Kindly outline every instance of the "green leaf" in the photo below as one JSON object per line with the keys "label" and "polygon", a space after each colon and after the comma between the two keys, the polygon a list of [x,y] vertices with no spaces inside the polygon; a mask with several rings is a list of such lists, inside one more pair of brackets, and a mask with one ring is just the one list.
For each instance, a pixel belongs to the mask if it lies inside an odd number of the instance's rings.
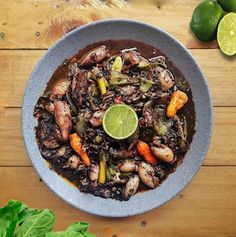
{"label": "green leaf", "polygon": [[141,58],[140,56],[141,60],[138,65],[137,67],[143,69],[151,66],[150,65],[150,64],[147,59],[146,59],[142,57]]}
{"label": "green leaf", "polygon": [[0,236],[3,237],[12,237],[13,234],[15,230],[17,222],[17,213],[14,207],[8,205],[0,209]]}
{"label": "green leaf", "polygon": [[128,83],[129,85],[129,77],[127,75],[116,71],[112,71],[110,77],[110,82],[108,82],[112,85],[126,85]]}
{"label": "green leaf", "polygon": [[68,226],[67,230],[63,231],[55,232],[51,232],[55,219],[54,215],[49,209],[41,210],[27,207],[24,203],[16,200],[10,200],[6,206],[0,209],[0,237],[95,237],[97,236],[87,231],[89,224],[85,222],[75,222]]}
{"label": "green leaf", "polygon": [[67,230],[69,231],[84,232],[86,231],[89,226],[89,224],[85,222],[75,222],[68,226]]}
{"label": "green leaf", "polygon": [[46,234],[45,237],[84,237],[81,233],[74,231],[60,231],[58,232],[51,232]]}
{"label": "green leaf", "polygon": [[144,93],[148,91],[154,84],[154,82],[149,80],[142,80],[141,83],[140,87],[140,91]]}
{"label": "green leaf", "polygon": [[51,231],[55,220],[55,216],[54,215],[50,210],[46,209],[45,210],[39,211],[35,214],[32,215],[25,219],[25,220],[21,226],[18,229],[14,237],[44,237],[46,233],[50,232]]}
{"label": "green leaf", "polygon": [[8,203],[8,205],[12,207],[16,210],[17,214],[18,214],[25,209],[28,208],[24,203],[16,200],[9,200]]}
{"label": "green leaf", "polygon": [[96,237],[96,235],[87,231],[83,233],[83,236],[86,237]]}
{"label": "green leaf", "polygon": [[22,202],[15,200],[10,200],[9,202],[8,200],[8,205],[13,207],[16,211],[18,216],[18,219],[17,224],[20,224],[25,221],[25,219],[32,215],[33,215],[39,212],[40,210],[34,208],[30,208]]}
{"label": "green leaf", "polygon": [[112,67],[111,70],[114,71],[121,72],[123,65],[122,58],[119,56],[118,55],[115,59],[113,65],[112,63]]}
{"label": "green leaf", "polygon": [[26,209],[19,213],[18,216],[18,222],[16,223],[21,224],[25,221],[25,220],[31,216],[40,213],[38,212],[42,212],[40,210],[32,208],[26,208]]}

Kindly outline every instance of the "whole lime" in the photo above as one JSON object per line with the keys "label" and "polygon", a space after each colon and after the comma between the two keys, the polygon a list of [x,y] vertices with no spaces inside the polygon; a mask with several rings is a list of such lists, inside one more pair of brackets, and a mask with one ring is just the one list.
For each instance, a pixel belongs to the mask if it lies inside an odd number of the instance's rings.
{"label": "whole lime", "polygon": [[217,1],[221,6],[223,9],[224,10],[230,12],[236,12],[236,0],[217,0]]}
{"label": "whole lime", "polygon": [[223,11],[220,5],[216,2],[212,0],[206,0],[199,4],[195,9],[193,13],[192,18],[190,23],[190,27],[193,32],[197,38],[203,41],[207,42],[215,39],[216,37],[217,27],[220,20],[223,16]]}

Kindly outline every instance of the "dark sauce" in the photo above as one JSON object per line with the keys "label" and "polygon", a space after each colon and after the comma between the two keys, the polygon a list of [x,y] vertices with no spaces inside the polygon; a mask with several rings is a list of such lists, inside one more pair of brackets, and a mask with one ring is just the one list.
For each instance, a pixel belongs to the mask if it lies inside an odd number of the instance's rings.
{"label": "dark sauce", "polygon": [[[166,55],[163,54],[159,49],[147,44],[140,42],[132,40],[108,40],[91,44],[80,50],[76,54],[70,58],[65,60],[56,70],[53,74],[50,80],[44,93],[44,95],[48,95],[50,92],[53,85],[59,81],[69,80],[68,73],[69,72],[68,67],[69,63],[78,61],[84,54],[93,49],[101,45],[105,45],[108,49],[111,56],[119,53],[122,49],[132,48],[136,47],[137,49],[144,58],[151,58],[159,55],[163,55],[165,57],[167,66],[174,76],[176,81],[178,85],[180,84],[184,85],[185,92],[188,96],[188,101],[182,109],[178,113],[178,115],[183,115],[186,117],[187,125],[187,140],[189,144],[191,144],[195,130],[195,113],[194,104],[190,87],[188,82],[178,68],[176,68]],[[61,168],[57,160],[52,159],[48,159],[50,166],[53,170],[79,188],[80,185],[78,181],[78,174],[72,170],[66,169]],[[161,180],[162,183],[167,176],[175,171],[177,167],[183,160],[185,153],[179,155],[176,162],[172,165],[166,165],[163,161],[158,161],[161,165],[165,166],[165,174]],[[141,192],[151,190],[141,183],[138,191]]]}

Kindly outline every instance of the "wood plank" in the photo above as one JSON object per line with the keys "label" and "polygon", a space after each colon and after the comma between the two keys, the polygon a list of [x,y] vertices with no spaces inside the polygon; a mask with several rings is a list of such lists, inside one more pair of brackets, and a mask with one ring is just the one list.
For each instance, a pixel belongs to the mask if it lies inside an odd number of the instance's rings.
{"label": "wood plank", "polygon": [[0,92],[0,106],[7,107],[16,107],[21,106],[24,89],[25,88],[31,72],[39,59],[46,51],[36,50],[29,50],[31,51],[25,50],[0,50],[0,69],[1,67],[0,76],[1,77],[0,84],[1,91]]}
{"label": "wood plank", "polygon": [[63,230],[71,223],[79,220],[89,222],[91,226],[90,230],[96,233],[98,237],[110,237],[114,234],[121,237],[142,236],[151,237],[155,236],[170,237],[174,236],[177,237],[197,237],[236,236],[236,230],[235,220],[236,216],[236,197],[235,193],[236,189],[236,167],[202,167],[197,175],[193,180],[190,185],[186,188],[175,198],[161,207],[145,214],[127,218],[104,218],[88,214],[71,207],[61,200],[54,194],[41,182],[39,182],[39,178],[33,168],[0,168],[0,179],[5,181],[0,183],[0,206],[4,205],[8,200],[13,198],[24,201],[31,207],[44,208],[50,208],[57,216],[55,230]]}
{"label": "wood plank", "polygon": [[212,97],[214,106],[235,106],[236,104],[236,57],[230,58],[222,54],[219,50],[215,49],[209,50],[190,50],[191,54],[193,55],[200,67],[208,82]]}
{"label": "wood plank", "polygon": [[[211,143],[207,157],[203,165],[236,165],[236,149],[235,145],[236,135],[236,108],[227,107],[215,107],[214,110],[214,118],[215,122],[214,126],[214,130]],[[21,120],[20,116],[21,110],[17,108],[9,108],[5,109],[1,108],[0,111],[0,143],[1,151],[0,162],[0,166],[30,166],[31,164],[28,158],[24,147],[23,140],[21,133]]]}
{"label": "wood plank", "polygon": [[31,166],[31,162],[28,158],[24,145],[21,130],[21,110],[16,108],[9,109],[1,108],[0,109],[0,145],[1,149],[0,160],[0,166]]}
{"label": "wood plank", "polygon": [[[5,107],[19,107],[22,103],[22,99],[25,87],[30,75],[38,60],[47,51],[41,50],[0,50],[0,69],[1,67],[0,76],[1,80],[0,81],[0,106]],[[236,106],[236,95],[235,91],[236,85],[236,58],[228,59],[224,56],[216,48],[211,50],[189,50],[193,55],[201,67],[208,81],[213,97],[213,104],[216,106]],[[209,60],[209,56],[215,60]]]}
{"label": "wood plank", "polygon": [[0,16],[0,48],[47,48],[50,46],[62,36],[73,29],[90,22],[97,20],[115,18],[127,18],[142,21],[163,29],[170,33],[182,42],[187,48],[214,48],[218,47],[217,42],[204,43],[197,40],[189,30],[189,24],[193,10],[200,0],[185,0],[184,5],[182,0],[149,0],[145,1],[135,0],[130,1],[120,0],[107,0],[103,1],[95,0],[90,1],[82,0],[51,0],[43,1],[39,0],[31,1],[17,0],[1,1]]}

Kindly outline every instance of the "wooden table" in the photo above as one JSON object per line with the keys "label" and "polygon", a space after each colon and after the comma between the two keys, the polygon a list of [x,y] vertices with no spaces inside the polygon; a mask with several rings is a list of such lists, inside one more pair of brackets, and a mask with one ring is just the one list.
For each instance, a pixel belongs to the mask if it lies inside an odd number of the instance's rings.
{"label": "wooden table", "polygon": [[[99,2],[99,0],[86,1],[72,0],[0,0],[0,205],[6,204],[7,200],[12,198],[21,200],[34,207],[52,209],[57,217],[55,229],[62,230],[71,222],[81,220],[91,223],[91,231],[96,232],[99,237],[120,237],[139,236],[152,237],[162,236],[189,237],[204,236],[208,237],[217,236],[236,237],[236,231],[236,106],[236,57],[228,58],[222,55],[216,43],[202,43],[196,40],[189,30],[189,23],[193,9],[201,1],[197,0],[148,0],[132,0],[128,1],[114,0]],[[183,43],[193,55],[201,67],[208,81],[213,98],[214,112],[214,131],[208,155],[202,167],[189,186],[184,189],[177,197],[161,207],[145,214],[127,218],[116,219],[99,217],[82,212],[68,205],[49,190],[45,184],[41,182],[27,156],[23,143],[21,132],[21,106],[23,93],[29,76],[37,61],[56,40],[71,30],[89,22],[107,18],[131,18],[152,24],[165,30],[170,33]]]}

